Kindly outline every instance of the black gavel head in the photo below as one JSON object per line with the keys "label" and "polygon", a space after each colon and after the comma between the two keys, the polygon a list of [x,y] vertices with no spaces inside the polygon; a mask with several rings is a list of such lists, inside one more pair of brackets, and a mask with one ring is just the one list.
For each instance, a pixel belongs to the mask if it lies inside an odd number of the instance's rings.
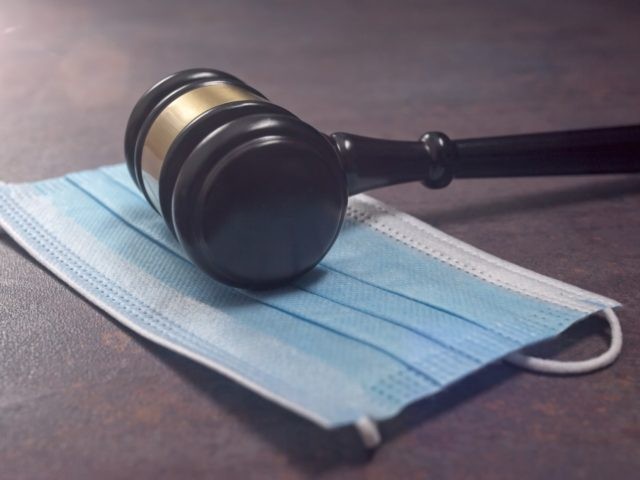
{"label": "black gavel head", "polygon": [[347,202],[347,180],[338,153],[328,138],[284,109],[269,102],[262,94],[231,75],[215,70],[195,69],[180,72],[164,79],[143,94],[131,113],[125,134],[125,151],[130,174],[150,204],[161,214],[194,263],[219,280],[230,285],[251,288],[264,288],[282,284],[312,268],[322,259],[334,242],[343,220]]}

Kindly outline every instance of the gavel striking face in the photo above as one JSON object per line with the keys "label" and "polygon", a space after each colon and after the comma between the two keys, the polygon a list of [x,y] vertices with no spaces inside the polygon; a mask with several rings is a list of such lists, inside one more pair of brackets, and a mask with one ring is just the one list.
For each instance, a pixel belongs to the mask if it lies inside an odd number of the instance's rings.
{"label": "gavel striking face", "polygon": [[[281,285],[310,270],[325,256],[337,237],[343,220],[349,195],[386,185],[418,180],[432,188],[444,187],[456,176],[500,176],[545,174],[545,169],[532,167],[532,162],[497,164],[486,159],[500,147],[509,152],[510,138],[516,149],[540,140],[535,135],[452,142],[440,132],[425,134],[419,141],[409,142],[372,139],[344,133],[324,135],[286,110],[268,101],[265,96],[232,75],[211,69],[194,69],[180,72],[165,78],[143,94],[131,113],[125,134],[125,151],[130,174],[152,207],[161,214],[193,262],[219,281],[238,287],[265,288]],[[564,168],[547,169],[546,173],[597,173],[578,162],[564,162]],[[572,134],[567,132],[547,136]]]}

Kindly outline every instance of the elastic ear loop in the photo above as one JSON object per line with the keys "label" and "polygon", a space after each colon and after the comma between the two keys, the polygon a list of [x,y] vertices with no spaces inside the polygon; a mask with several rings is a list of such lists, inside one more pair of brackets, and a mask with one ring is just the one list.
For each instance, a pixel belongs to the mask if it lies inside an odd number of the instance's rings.
{"label": "elastic ear loop", "polygon": [[369,449],[373,449],[379,446],[382,439],[376,422],[366,415],[356,421],[354,425],[365,447]]}
{"label": "elastic ear loop", "polygon": [[506,361],[521,368],[535,372],[560,375],[577,374],[588,373],[605,367],[613,363],[617,358],[621,352],[622,346],[622,332],[619,320],[614,311],[610,308],[605,308],[603,312],[610,327],[610,344],[607,351],[596,357],[587,360],[579,361],[563,361],[544,359],[525,355],[518,352],[513,353],[505,357]]}

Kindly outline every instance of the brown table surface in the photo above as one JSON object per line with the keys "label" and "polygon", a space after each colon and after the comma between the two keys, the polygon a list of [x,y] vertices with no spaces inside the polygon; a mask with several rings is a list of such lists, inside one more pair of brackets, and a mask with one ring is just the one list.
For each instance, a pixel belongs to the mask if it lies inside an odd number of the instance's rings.
{"label": "brown table surface", "polygon": [[[626,348],[615,366],[588,376],[559,378],[530,374],[502,364],[492,366],[436,396],[417,403],[381,427],[386,443],[372,456],[365,452],[352,428],[327,432],[209,370],[138,337],[89,304],[28,257],[5,233],[0,236],[0,478],[294,478],[302,476],[388,478],[636,478],[640,469],[640,217],[640,177],[626,176],[483,180],[459,180],[443,191],[430,191],[414,184],[375,191],[374,195],[470,243],[513,262],[621,301]],[[636,1],[338,2],[303,2],[55,1],[33,2],[6,0],[0,4],[0,180],[28,181],[121,161],[124,123],[139,93],[166,74],[192,66],[209,66],[233,72],[319,128],[411,140],[427,130],[443,130],[454,138],[634,123],[640,122],[640,3]],[[595,316],[571,329],[553,349],[557,358],[583,358],[604,348],[603,321]]]}

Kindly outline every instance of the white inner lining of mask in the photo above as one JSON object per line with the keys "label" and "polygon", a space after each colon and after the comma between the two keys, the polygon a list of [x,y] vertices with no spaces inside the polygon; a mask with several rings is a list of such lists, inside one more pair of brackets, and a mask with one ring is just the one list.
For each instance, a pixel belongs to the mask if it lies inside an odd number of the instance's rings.
{"label": "white inner lining of mask", "polygon": [[604,308],[621,306],[614,300],[541,275],[503,260],[454,238],[407,214],[363,194],[350,198],[348,216],[406,245],[440,260],[471,275],[493,284],[521,294],[585,313],[593,313],[596,302]]}

